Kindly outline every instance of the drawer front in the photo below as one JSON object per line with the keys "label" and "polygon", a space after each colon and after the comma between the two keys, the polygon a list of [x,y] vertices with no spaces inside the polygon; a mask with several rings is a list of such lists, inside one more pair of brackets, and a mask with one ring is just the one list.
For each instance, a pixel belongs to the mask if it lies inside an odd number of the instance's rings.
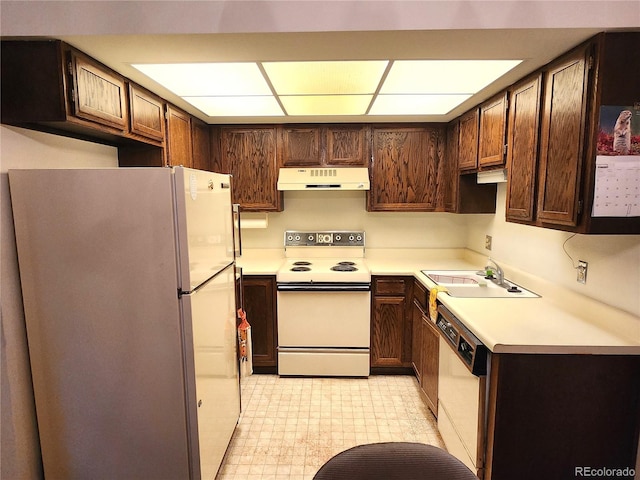
{"label": "drawer front", "polygon": [[405,296],[406,286],[406,279],[403,277],[396,278],[392,277],[383,277],[381,278],[375,278],[373,282],[374,284],[374,291],[375,295],[396,295]]}

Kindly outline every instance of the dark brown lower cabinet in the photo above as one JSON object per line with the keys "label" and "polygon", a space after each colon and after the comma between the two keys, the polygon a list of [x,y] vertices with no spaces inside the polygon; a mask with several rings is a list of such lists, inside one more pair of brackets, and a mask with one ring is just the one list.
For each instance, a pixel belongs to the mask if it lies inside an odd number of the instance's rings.
{"label": "dark brown lower cabinet", "polygon": [[276,285],[275,276],[258,276],[248,275],[243,277],[244,308],[247,315],[247,319],[251,326],[253,362],[254,372],[259,373],[275,373],[277,365],[277,320],[276,297]]}
{"label": "dark brown lower cabinet", "polygon": [[372,308],[371,339],[371,369],[374,374],[378,368],[397,369],[398,373],[402,372],[406,373],[411,371],[411,333],[411,294],[413,286],[413,277],[395,276],[374,276],[372,280],[373,287]]}
{"label": "dark brown lower cabinet", "polygon": [[412,312],[412,366],[420,387],[423,399],[437,418],[438,394],[439,341],[439,333],[429,316],[428,309],[428,291],[423,285],[416,281],[414,285],[414,294]]}
{"label": "dark brown lower cabinet", "polygon": [[424,398],[432,412],[437,418],[438,412],[438,379],[439,357],[439,334],[434,323],[430,319],[427,315],[423,315],[422,320],[422,339],[421,343],[422,353],[421,357],[422,363],[421,381],[420,384]]}
{"label": "dark brown lower cabinet", "polygon": [[640,425],[640,356],[608,355],[492,354],[489,386],[487,455],[486,460],[485,480],[524,480],[587,478],[635,478],[608,472],[603,475],[584,475],[585,469],[633,470],[637,468]]}

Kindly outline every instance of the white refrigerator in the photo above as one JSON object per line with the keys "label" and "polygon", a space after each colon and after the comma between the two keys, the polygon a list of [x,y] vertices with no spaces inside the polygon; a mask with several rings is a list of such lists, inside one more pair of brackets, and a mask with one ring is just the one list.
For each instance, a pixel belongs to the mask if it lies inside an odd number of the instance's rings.
{"label": "white refrigerator", "polygon": [[10,170],[9,178],[37,416],[45,478],[57,479],[214,479],[237,423],[240,409],[236,322],[234,228],[232,213],[230,176],[176,167],[49,170]]}

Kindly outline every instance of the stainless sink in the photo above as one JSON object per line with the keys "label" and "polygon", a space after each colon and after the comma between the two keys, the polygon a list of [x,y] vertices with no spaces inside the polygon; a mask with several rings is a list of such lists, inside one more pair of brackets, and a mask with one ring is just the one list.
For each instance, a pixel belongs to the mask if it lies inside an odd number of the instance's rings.
{"label": "stainless sink", "polygon": [[530,291],[504,278],[502,286],[495,278],[486,278],[483,271],[453,270],[422,270],[423,274],[437,285],[445,287],[449,295],[455,297],[480,298],[531,298],[540,297],[535,293]]}

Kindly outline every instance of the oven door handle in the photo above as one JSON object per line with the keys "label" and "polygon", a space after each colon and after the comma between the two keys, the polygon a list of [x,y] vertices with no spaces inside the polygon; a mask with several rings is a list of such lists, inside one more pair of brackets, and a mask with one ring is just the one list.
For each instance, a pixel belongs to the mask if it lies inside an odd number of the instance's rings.
{"label": "oven door handle", "polygon": [[277,283],[277,290],[283,292],[342,292],[365,291],[371,291],[371,284],[366,282],[350,283],[319,282],[307,283],[294,283],[289,282],[285,283]]}

